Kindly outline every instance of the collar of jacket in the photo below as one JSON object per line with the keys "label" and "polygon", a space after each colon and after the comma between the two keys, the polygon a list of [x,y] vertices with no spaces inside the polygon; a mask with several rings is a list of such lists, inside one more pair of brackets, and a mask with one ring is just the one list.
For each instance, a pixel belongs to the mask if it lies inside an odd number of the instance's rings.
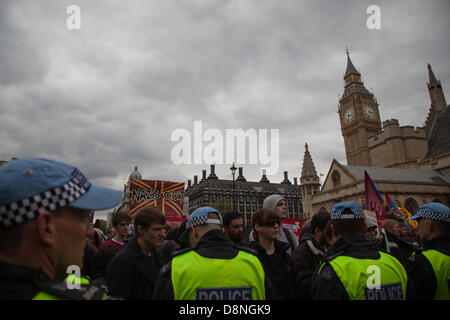
{"label": "collar of jacket", "polygon": [[[128,248],[127,249],[130,255],[130,257],[135,258],[144,258],[149,257],[143,253],[141,248],[137,240],[137,235],[133,235],[129,240],[124,248]],[[159,261],[156,250],[155,248],[151,248],[151,252],[152,256],[154,256],[157,262],[158,267],[159,265]]]}
{"label": "collar of jacket", "polygon": [[437,250],[447,255],[450,255],[450,235],[446,234],[445,234],[434,238],[424,243],[423,248],[422,250],[433,249]]}
{"label": "collar of jacket", "polygon": [[229,259],[233,258],[237,255],[239,251],[237,247],[229,240],[226,237],[222,230],[210,230],[203,235],[199,241],[197,245],[193,250],[204,257],[220,259]]}
{"label": "collar of jacket", "polygon": [[[287,254],[287,250],[292,246],[288,243],[277,240],[275,240],[274,243],[275,250],[278,252],[280,252],[283,254]],[[264,248],[260,245],[259,241],[254,240],[249,243],[250,248],[251,248],[258,252],[257,253],[261,255],[262,254],[267,255],[265,248]]]}
{"label": "collar of jacket", "polygon": [[379,254],[375,247],[374,243],[371,242],[362,235],[360,236],[340,237],[332,247],[332,253],[341,253],[338,255],[343,255],[361,259],[379,259]]}

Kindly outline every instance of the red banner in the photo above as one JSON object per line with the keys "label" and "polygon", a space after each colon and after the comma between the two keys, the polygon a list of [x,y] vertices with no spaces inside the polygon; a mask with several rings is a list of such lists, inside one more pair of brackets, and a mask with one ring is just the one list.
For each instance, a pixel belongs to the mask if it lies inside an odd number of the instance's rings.
{"label": "red banner", "polygon": [[368,210],[376,213],[378,224],[379,231],[382,229],[382,222],[386,219],[386,215],[383,206],[382,202],[384,201],[376,188],[367,172],[365,170],[365,192],[366,210]]}
{"label": "red banner", "polygon": [[288,218],[282,221],[282,226],[291,231],[298,237],[301,231],[302,227],[302,219]]}
{"label": "red banner", "polygon": [[182,221],[187,219],[183,216],[184,192],[184,182],[180,183],[167,181],[153,180],[138,180],[132,179],[130,182],[130,192],[129,190],[130,207],[129,214],[133,217],[138,209],[147,206],[155,206],[159,208],[165,216],[167,221]]}

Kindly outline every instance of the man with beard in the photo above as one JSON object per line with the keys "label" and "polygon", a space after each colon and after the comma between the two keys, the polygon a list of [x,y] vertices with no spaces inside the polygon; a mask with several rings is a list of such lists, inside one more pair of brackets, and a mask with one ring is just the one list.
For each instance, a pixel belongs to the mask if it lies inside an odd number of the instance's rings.
{"label": "man with beard", "polygon": [[223,218],[223,226],[224,232],[228,239],[229,239],[236,245],[242,245],[242,241],[244,240],[244,231],[243,216],[236,212],[230,212],[225,214]]}

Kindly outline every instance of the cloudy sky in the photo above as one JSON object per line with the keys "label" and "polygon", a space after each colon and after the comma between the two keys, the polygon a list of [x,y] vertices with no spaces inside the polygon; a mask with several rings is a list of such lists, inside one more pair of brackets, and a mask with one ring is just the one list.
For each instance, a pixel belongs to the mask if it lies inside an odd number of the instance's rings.
{"label": "cloudy sky", "polygon": [[[352,61],[362,75],[365,86],[377,96],[382,120],[397,118],[401,125],[423,126],[430,103],[426,86],[428,61],[443,85],[447,98],[450,85],[449,59],[450,1],[306,0],[134,0],[127,1],[56,0],[0,0],[0,160],[8,160],[12,157],[46,157],[77,165],[94,183],[121,189],[134,167],[138,166],[143,178],[185,181],[209,167],[209,163],[175,165],[170,154],[177,142],[171,141],[173,130],[184,127],[194,136],[194,121],[202,121],[203,130],[216,129],[225,134],[226,129],[279,129],[279,172],[269,177],[272,182],[282,182],[284,171],[288,171],[290,179],[300,175],[306,141],[318,172],[326,174],[333,158],[346,164],[344,145],[337,113],[339,97],[343,94],[343,76],[346,66],[345,47],[349,48]],[[370,15],[365,11],[373,3],[381,8],[381,30],[369,30],[366,23]],[[73,15],[66,10],[71,4],[80,7],[80,30],[69,30],[66,25]],[[261,165],[243,165],[247,180],[259,180]],[[231,179],[229,164],[217,164],[216,172],[220,178]]]}

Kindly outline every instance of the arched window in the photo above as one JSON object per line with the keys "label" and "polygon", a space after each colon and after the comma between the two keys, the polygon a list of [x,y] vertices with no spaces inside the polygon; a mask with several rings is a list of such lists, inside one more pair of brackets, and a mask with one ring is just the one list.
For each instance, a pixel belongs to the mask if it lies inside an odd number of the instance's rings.
{"label": "arched window", "polygon": [[341,177],[339,172],[335,170],[334,172],[333,170],[332,176],[333,186],[335,187],[339,187],[341,184]]}
{"label": "arched window", "polygon": [[419,207],[417,201],[412,198],[408,198],[405,203],[404,207],[413,215],[418,211]]}

